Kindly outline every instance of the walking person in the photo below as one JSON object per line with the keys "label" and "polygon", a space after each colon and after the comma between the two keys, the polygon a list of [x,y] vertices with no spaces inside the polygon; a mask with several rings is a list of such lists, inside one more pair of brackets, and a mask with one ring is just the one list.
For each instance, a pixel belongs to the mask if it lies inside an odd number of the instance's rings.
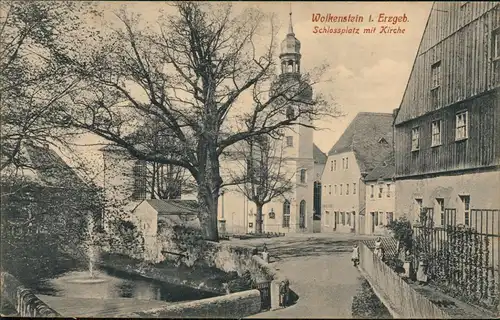
{"label": "walking person", "polygon": [[269,255],[266,244],[264,244],[262,251],[262,259],[265,261],[263,262],[269,263]]}
{"label": "walking person", "polygon": [[374,254],[379,258],[382,258],[382,244],[381,239],[379,236],[375,242]]}
{"label": "walking person", "polygon": [[351,259],[353,263],[353,266],[355,266],[359,265],[359,248],[357,244],[354,244],[353,248],[352,255]]}

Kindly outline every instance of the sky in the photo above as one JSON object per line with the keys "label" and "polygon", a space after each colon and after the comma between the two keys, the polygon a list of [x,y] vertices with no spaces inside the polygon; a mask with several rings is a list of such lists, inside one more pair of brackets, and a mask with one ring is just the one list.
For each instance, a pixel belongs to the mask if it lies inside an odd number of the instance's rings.
{"label": "sky", "polygon": [[[319,85],[314,89],[332,97],[332,103],[337,104],[345,115],[344,117],[315,122],[316,127],[322,129],[314,133],[314,142],[326,154],[341,135],[358,112],[390,112],[399,106],[413,63],[418,46],[433,2],[402,2],[392,1],[370,2],[249,2],[234,2],[233,7],[237,12],[248,7],[257,7],[268,13],[274,13],[280,27],[277,33],[277,41],[284,39],[288,29],[290,7],[292,12],[293,28],[296,36],[301,42],[301,70],[310,70],[324,62],[330,66],[323,78],[333,80]],[[125,4],[129,10],[139,14],[146,20],[153,21],[160,15],[173,12],[166,2],[100,2],[99,7],[107,18],[112,17],[112,12]],[[364,17],[363,22],[336,22],[324,23],[312,21],[312,14],[319,14],[325,15],[330,14],[335,16],[356,15]],[[313,34],[314,26],[336,28],[359,28],[360,34]],[[378,23],[377,19],[380,14],[388,16],[405,16],[407,21],[395,24],[387,23]],[[405,29],[404,34],[395,34],[379,33],[381,26]],[[376,34],[363,34],[363,28],[376,26]],[[81,142],[96,142],[94,138],[86,136]],[[368,22],[370,14],[374,22]]]}

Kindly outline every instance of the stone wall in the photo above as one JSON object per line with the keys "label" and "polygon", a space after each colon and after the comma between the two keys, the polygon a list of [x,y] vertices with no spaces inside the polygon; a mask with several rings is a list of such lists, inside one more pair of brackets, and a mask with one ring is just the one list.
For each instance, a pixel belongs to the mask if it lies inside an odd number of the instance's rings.
{"label": "stone wall", "polygon": [[119,317],[128,318],[136,317],[171,318],[225,318],[240,319],[258,313],[261,307],[260,294],[258,290],[249,290],[218,297],[205,299],[172,305],[162,308],[122,315]]}
{"label": "stone wall", "polygon": [[388,266],[374,255],[365,244],[360,244],[360,268],[363,275],[368,281],[376,294],[391,313],[394,318],[433,319],[449,319],[451,317],[421,294],[417,292]]}
{"label": "stone wall", "polygon": [[60,317],[59,314],[48,306],[42,301],[30,290],[26,288],[14,277],[6,272],[2,272],[0,278],[1,295],[2,299],[6,299],[17,311],[20,317]]}

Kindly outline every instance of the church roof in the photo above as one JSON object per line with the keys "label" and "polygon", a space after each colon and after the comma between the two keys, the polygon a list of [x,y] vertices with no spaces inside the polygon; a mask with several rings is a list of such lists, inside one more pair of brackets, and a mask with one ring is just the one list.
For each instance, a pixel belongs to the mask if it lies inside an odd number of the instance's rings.
{"label": "church roof", "polygon": [[152,207],[161,215],[168,215],[189,214],[197,214],[198,204],[196,200],[170,200],[154,199],[144,200]]}
{"label": "church roof", "polygon": [[324,164],[327,162],[327,158],[326,154],[322,152],[316,144],[313,144],[313,156],[315,163]]}
{"label": "church roof", "polygon": [[393,115],[390,113],[382,113],[362,112],[357,114],[339,139],[330,150],[328,153],[329,156],[352,151],[355,155],[361,172],[369,172],[383,162],[383,161],[392,150],[393,132],[392,121],[393,123]]}

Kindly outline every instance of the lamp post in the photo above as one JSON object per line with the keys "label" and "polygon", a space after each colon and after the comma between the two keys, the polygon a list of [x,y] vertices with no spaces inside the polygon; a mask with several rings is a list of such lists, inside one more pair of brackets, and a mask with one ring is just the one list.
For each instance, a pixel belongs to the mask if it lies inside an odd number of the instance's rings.
{"label": "lamp post", "polygon": [[222,202],[221,215],[221,219],[219,219],[219,232],[224,235],[225,233],[226,235],[226,221],[224,218],[224,191],[223,189],[220,193],[221,198]]}

